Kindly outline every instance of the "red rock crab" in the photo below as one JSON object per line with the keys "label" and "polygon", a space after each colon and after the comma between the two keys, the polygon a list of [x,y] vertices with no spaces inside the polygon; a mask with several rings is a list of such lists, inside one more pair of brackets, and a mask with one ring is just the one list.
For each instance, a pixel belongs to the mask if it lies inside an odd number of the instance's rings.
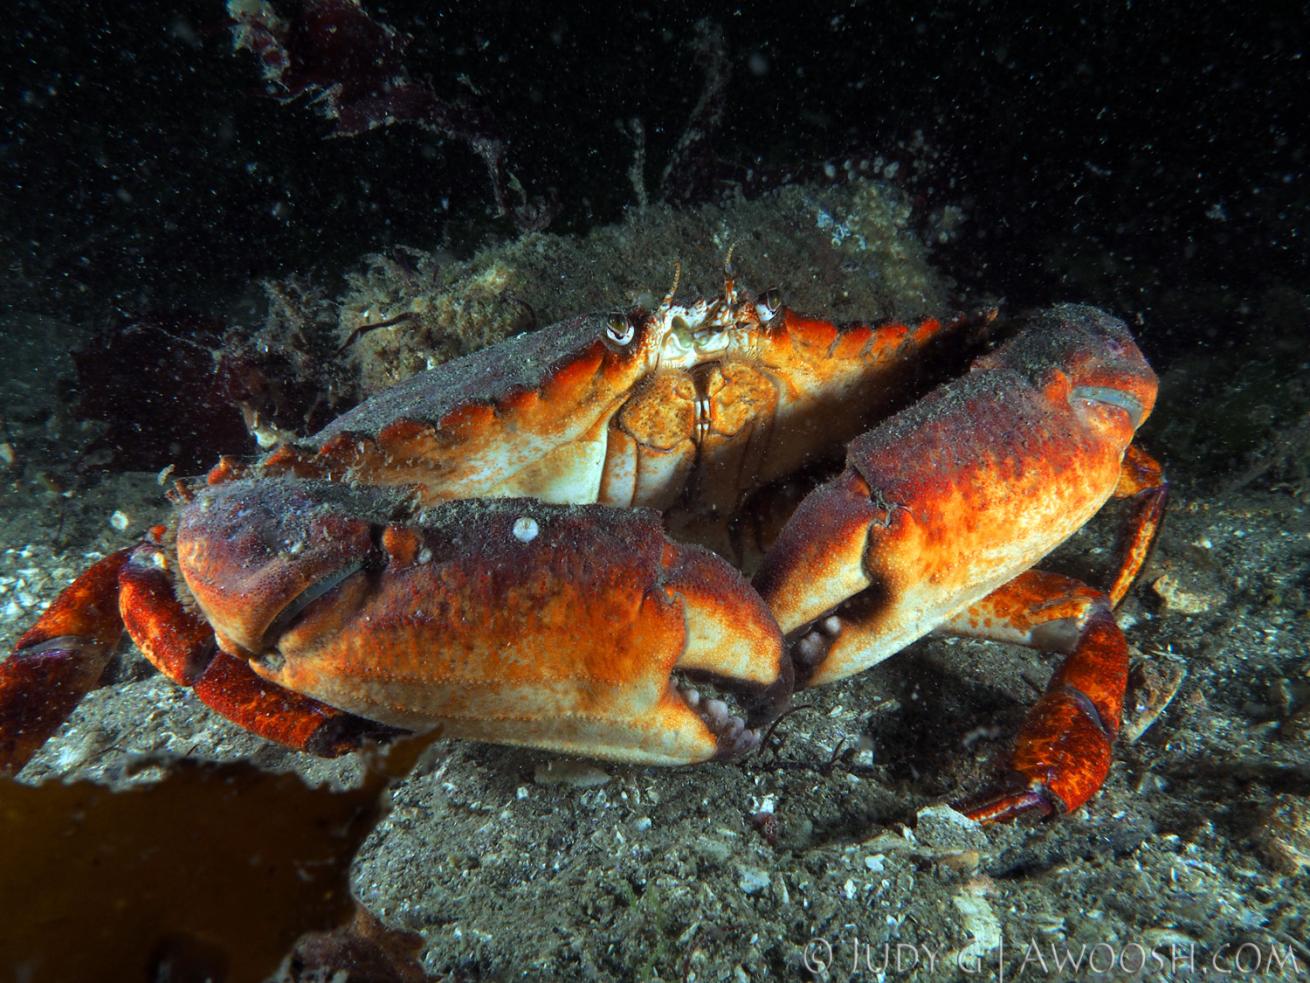
{"label": "red rock crab", "polygon": [[[1006,332],[990,317],[837,326],[737,292],[729,278],[724,297],[681,306],[671,292],[656,311],[575,318],[430,370],[370,399],[314,436],[248,465],[224,458],[203,483],[179,484],[177,521],[94,565],[58,598],[0,666],[0,771],[15,773],[97,683],[124,628],[155,667],[225,716],[260,735],[315,754],[338,755],[383,732],[414,729],[641,763],[684,764],[746,752],[798,687],[837,680],[869,667],[931,630],[974,635],[1062,653],[1065,658],[1022,728],[1011,764],[1021,780],[968,808],[982,822],[1077,809],[1107,776],[1127,678],[1127,644],[1111,613],[1139,570],[1164,509],[1161,469],[1130,442],[1155,401],[1156,379],[1122,322],[1089,307],[1055,306]],[[1114,582],[1107,592],[1032,567],[1116,495],[1135,501]],[[795,503],[797,479],[846,446],[846,466]],[[705,688],[742,697],[743,717]],[[983,346],[990,348],[954,379],[947,375]],[[725,556],[754,569],[751,582]]]}

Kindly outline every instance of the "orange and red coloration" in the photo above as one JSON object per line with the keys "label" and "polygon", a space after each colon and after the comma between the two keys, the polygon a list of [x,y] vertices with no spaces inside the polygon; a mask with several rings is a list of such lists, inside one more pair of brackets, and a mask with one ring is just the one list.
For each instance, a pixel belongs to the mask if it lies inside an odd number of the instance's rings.
{"label": "orange and red coloration", "polygon": [[[679,765],[749,750],[797,686],[834,681],[865,669],[930,631],[967,634],[1059,652],[1065,657],[1021,731],[1011,765],[1021,781],[968,808],[982,822],[1077,809],[1107,776],[1127,679],[1127,644],[1111,613],[1141,567],[1163,510],[1161,469],[1130,442],[1154,403],[1156,380],[1122,323],[1092,308],[1058,307],[1034,317],[960,375],[970,356],[1002,332],[992,317],[846,327],[799,316],[767,299],[739,298],[730,280],[723,298],[608,317],[577,318],[422,374],[370,400],[300,445],[282,447],[252,466],[224,459],[202,487],[183,489],[174,534],[160,533],[97,564],[67,590],[0,666],[0,771],[16,772],[98,681],[122,626],[159,670],[236,723],[288,746],[331,756],[400,728],[647,763]],[[1032,567],[1115,495],[1135,503],[1109,594]],[[795,503],[798,480],[818,481],[823,461],[846,448],[846,468]],[[746,700],[746,720],[692,686],[708,684]],[[723,557],[761,557],[753,584]],[[776,541],[763,529],[784,516]]]}

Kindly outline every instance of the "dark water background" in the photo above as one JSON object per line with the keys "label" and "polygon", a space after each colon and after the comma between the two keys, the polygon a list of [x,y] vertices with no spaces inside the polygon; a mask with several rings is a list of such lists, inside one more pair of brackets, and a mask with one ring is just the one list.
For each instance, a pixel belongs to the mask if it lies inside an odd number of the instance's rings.
{"label": "dark water background", "polygon": [[[556,196],[555,232],[615,221],[632,203],[632,141],[617,124],[640,117],[648,138],[647,181],[653,187],[706,81],[691,40],[702,17],[721,28],[732,73],[711,166],[686,199],[710,200],[735,182],[757,192],[788,179],[822,179],[824,166],[862,157],[932,159],[911,188],[921,202],[962,205],[970,220],[941,265],[1019,305],[1057,299],[1092,300],[1137,317],[1150,354],[1167,360],[1183,350],[1243,347],[1252,331],[1267,331],[1259,297],[1272,285],[1306,279],[1307,12],[1304,5],[1070,3],[1035,14],[1022,5],[919,3],[571,5],[537,9],[522,4],[393,2],[368,9],[414,38],[405,63],[442,98],[471,100],[507,144],[507,165],[531,196]],[[4,300],[96,315],[113,302],[135,310],[244,288],[251,279],[310,269],[338,271],[366,252],[399,243],[464,251],[515,229],[492,218],[485,170],[466,146],[411,127],[383,129],[358,139],[325,140],[326,121],[265,99],[249,55],[232,55],[221,2],[169,5],[16,3],[4,31],[3,180],[6,214],[0,241],[14,275]],[[909,152],[917,133],[931,153]]]}

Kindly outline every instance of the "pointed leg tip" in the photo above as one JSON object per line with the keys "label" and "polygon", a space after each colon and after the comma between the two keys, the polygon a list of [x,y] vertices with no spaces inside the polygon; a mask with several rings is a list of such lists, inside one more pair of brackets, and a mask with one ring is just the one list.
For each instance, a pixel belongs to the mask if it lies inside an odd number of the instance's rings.
{"label": "pointed leg tip", "polygon": [[997,791],[952,804],[954,808],[982,826],[1011,822],[1023,818],[1048,819],[1063,812],[1055,797],[1039,785],[1016,790]]}
{"label": "pointed leg tip", "polygon": [[336,758],[360,749],[370,743],[385,745],[411,732],[377,723],[351,714],[342,713],[341,715],[327,718],[305,742],[303,750],[307,753],[324,758]]}

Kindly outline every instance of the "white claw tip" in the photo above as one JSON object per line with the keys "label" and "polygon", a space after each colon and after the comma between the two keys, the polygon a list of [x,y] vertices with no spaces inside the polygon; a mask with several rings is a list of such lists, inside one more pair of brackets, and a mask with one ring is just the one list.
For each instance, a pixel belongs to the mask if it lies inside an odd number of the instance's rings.
{"label": "white claw tip", "polygon": [[520,541],[525,543],[530,542],[536,538],[539,532],[539,527],[537,522],[533,519],[529,517],[521,517],[515,520],[512,530],[514,537]]}

